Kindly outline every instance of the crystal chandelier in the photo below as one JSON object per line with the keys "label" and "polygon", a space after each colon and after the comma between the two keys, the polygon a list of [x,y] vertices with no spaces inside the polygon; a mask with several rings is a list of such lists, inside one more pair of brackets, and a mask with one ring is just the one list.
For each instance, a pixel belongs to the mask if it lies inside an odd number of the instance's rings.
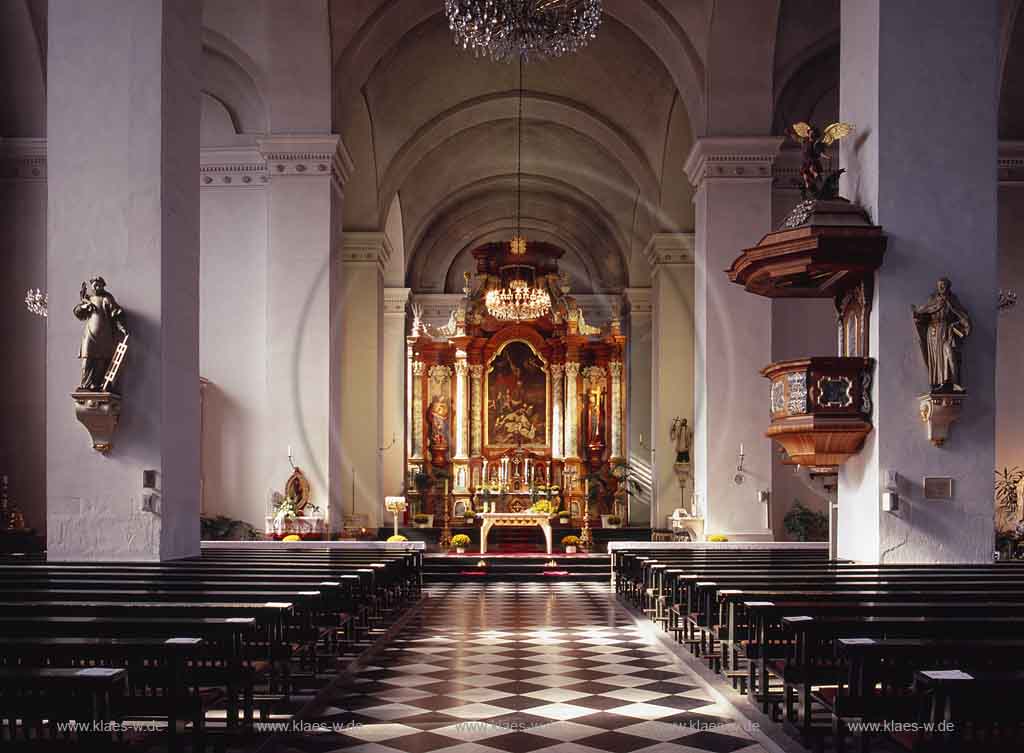
{"label": "crystal chandelier", "polygon": [[509,286],[498,289],[492,289],[486,293],[485,302],[488,311],[494,318],[504,321],[524,321],[538,318],[546,314],[550,310],[551,302],[549,294],[543,290],[531,287],[525,280],[517,278],[510,281]]}
{"label": "crystal chandelier", "polygon": [[485,55],[496,61],[506,62],[518,57],[557,57],[577,52],[595,37],[601,22],[601,0],[445,0],[445,7],[449,25],[457,44],[466,49],[472,49],[477,56]]}
{"label": "crystal chandelier", "polygon": [[[522,276],[521,269],[530,267],[527,263],[519,265],[510,265],[514,275],[506,287],[489,290],[485,296],[485,305],[489,313],[497,319],[504,321],[521,321],[539,318],[550,311],[551,301],[549,293],[545,290],[531,286]],[[517,111],[517,130],[515,232],[510,242],[510,256],[514,258],[525,257],[527,248],[527,243],[521,232],[521,158],[522,138],[523,58],[519,60],[519,93]]]}
{"label": "crystal chandelier", "polygon": [[48,295],[38,289],[33,290],[29,289],[26,295],[25,302],[28,312],[44,318],[48,317]]}

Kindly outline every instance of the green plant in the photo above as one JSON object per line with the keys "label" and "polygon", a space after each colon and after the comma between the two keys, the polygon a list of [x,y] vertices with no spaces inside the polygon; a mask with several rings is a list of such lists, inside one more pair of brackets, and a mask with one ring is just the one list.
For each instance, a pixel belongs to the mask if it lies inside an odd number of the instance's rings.
{"label": "green plant", "polygon": [[407,537],[402,535],[398,534],[394,535],[388,537],[386,541],[394,543],[404,542],[408,541]]}
{"label": "green plant", "polygon": [[627,493],[642,495],[646,492],[646,488],[637,478],[629,463],[625,461],[618,461],[610,467],[603,467],[599,470],[588,474],[584,477],[589,483],[588,505],[595,503],[603,497],[611,494],[615,502],[622,502]]}
{"label": "green plant", "polygon": [[613,526],[617,526],[621,524],[622,520],[619,516],[612,515],[607,517],[607,524]]}
{"label": "green plant", "polygon": [[263,538],[254,526],[244,521],[231,518],[227,516],[220,515],[213,517],[201,517],[201,540],[257,540]]}
{"label": "green plant", "polygon": [[561,538],[561,543],[563,547],[574,546],[578,546],[580,541],[578,537],[574,535],[568,535]]}
{"label": "green plant", "polygon": [[995,472],[995,496],[997,504],[1007,513],[1015,512],[1019,503],[1019,491],[1021,483],[1024,478],[1024,470],[1015,466]]}
{"label": "green plant", "polygon": [[809,509],[799,500],[795,500],[794,504],[784,516],[784,525],[787,532],[798,541],[823,541],[828,539],[828,520],[825,514]]}
{"label": "green plant", "polygon": [[467,546],[472,542],[469,536],[464,534],[458,534],[453,536],[451,542],[452,546],[456,548],[463,548]]}

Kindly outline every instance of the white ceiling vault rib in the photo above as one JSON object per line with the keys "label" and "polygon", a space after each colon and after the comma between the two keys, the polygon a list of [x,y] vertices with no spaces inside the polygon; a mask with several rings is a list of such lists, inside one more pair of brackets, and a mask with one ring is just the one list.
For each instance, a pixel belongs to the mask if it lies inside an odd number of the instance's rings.
{"label": "white ceiling vault rib", "polygon": [[[688,184],[680,169],[659,175],[666,158],[667,130],[684,131],[672,143],[692,142],[694,129],[689,116],[679,117],[679,100],[691,105],[703,86],[697,45],[684,34],[700,11],[698,3],[661,3],[656,0],[604,1],[605,15],[597,37],[580,53],[526,65],[523,87],[523,204],[527,229],[580,259],[580,285],[591,291],[621,289],[629,284],[630,264],[652,231],[692,223]],[[401,194],[408,287],[435,291],[445,289],[464,263],[469,244],[497,240],[506,228],[511,234],[512,192],[507,176],[514,174],[515,113],[519,95],[517,66],[490,62],[456,47],[438,0],[348,0],[331,4],[335,68],[335,128],[352,145],[349,131],[362,130],[362,142],[373,146],[374,154],[355,161],[375,165],[379,178],[373,211],[365,195],[354,200],[351,221],[367,227],[372,213],[382,222],[393,196]],[[365,96],[363,114],[351,98]],[[356,177],[364,195],[371,184]],[[681,81],[687,81],[688,94],[678,94]],[[672,206],[661,203],[668,194]]]}

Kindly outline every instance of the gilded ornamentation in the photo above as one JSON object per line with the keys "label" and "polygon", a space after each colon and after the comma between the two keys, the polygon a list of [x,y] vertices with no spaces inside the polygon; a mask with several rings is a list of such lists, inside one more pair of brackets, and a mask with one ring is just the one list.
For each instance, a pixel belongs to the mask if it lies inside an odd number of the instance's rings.
{"label": "gilded ornamentation", "polygon": [[789,414],[794,415],[804,414],[808,412],[807,407],[807,397],[806,372],[796,372],[787,374],[788,386],[788,410]]}

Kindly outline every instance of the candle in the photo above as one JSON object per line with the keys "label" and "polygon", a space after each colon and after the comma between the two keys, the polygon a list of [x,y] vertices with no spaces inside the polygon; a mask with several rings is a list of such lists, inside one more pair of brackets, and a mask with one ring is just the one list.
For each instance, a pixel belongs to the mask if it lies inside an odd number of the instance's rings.
{"label": "candle", "polygon": [[448,481],[449,480],[445,479],[444,484],[444,497],[446,498],[448,495]]}
{"label": "candle", "polygon": [[739,445],[739,453],[741,456],[744,455],[744,446],[742,442]]}

